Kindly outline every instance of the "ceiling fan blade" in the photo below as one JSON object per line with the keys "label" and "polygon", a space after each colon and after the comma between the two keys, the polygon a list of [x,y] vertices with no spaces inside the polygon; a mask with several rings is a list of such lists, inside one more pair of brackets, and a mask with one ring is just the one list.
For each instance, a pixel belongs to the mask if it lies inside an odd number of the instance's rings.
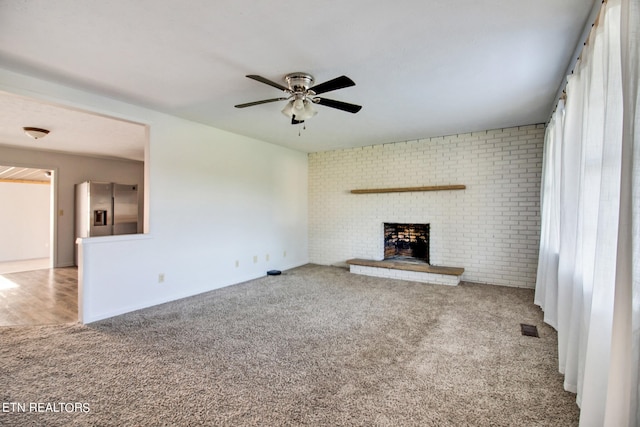
{"label": "ceiling fan blade", "polygon": [[248,75],[245,77],[247,77],[260,82],[271,86],[281,90],[288,91],[290,90],[286,87],[282,85],[267,79],[261,76],[257,75]]}
{"label": "ceiling fan blade", "polygon": [[304,120],[302,120],[300,121],[295,119],[295,116],[293,116],[291,122],[292,125],[301,124],[299,123],[304,123]]}
{"label": "ceiling fan blade", "polygon": [[349,78],[344,75],[328,81],[317,85],[310,89],[317,94],[325,93],[331,91],[348,87],[355,86],[355,83]]}
{"label": "ceiling fan blade", "polygon": [[278,97],[280,98],[275,98],[258,101],[235,105],[235,108],[243,108],[252,106],[257,105],[273,102],[285,100],[289,99],[285,97]]}
{"label": "ceiling fan blade", "polygon": [[329,107],[334,108],[352,113],[356,113],[361,110],[362,106],[357,105],[329,99],[323,98],[316,98],[318,104]]}

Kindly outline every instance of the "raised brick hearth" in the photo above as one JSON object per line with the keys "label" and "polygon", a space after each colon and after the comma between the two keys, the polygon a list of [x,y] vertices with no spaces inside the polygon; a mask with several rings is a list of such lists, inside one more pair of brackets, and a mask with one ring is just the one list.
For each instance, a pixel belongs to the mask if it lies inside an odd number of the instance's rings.
{"label": "raised brick hearth", "polygon": [[424,263],[417,263],[388,260],[381,261],[361,259],[351,259],[346,262],[350,267],[350,272],[357,274],[406,280],[421,282],[455,286],[459,284],[461,277],[464,272],[464,268],[438,266],[434,266]]}

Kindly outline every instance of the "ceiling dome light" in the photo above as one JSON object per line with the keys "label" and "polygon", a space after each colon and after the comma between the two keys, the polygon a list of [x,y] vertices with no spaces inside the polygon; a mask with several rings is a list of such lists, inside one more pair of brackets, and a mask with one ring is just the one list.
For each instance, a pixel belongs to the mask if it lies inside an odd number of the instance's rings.
{"label": "ceiling dome light", "polygon": [[44,137],[49,134],[50,131],[46,129],[39,128],[33,127],[23,127],[24,133],[30,137],[34,139],[39,139]]}

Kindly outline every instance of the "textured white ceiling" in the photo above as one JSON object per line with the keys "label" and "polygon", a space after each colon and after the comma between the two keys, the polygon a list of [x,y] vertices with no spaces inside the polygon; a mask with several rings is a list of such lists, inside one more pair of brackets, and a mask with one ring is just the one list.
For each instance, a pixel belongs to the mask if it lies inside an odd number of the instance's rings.
{"label": "textured white ceiling", "polygon": [[[398,0],[394,1],[328,0],[321,2],[233,0],[86,0],[0,1],[0,67],[81,88],[280,145],[311,152],[542,122],[546,121],[594,0]],[[277,89],[243,77],[247,74],[258,74],[281,83],[285,74],[296,71],[312,73],[319,83],[344,74],[356,81],[356,86],[323,95],[327,97],[364,106],[356,115],[321,106],[302,132],[280,113],[283,103],[265,104],[244,109],[232,108],[236,104],[281,96]]]}

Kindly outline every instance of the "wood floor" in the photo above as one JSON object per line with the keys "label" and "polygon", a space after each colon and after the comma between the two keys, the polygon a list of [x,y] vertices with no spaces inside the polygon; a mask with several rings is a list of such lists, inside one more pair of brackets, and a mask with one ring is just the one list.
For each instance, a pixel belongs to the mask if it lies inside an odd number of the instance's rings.
{"label": "wood floor", "polygon": [[56,324],[74,322],[78,320],[77,302],[78,288],[76,267],[65,267],[67,268],[44,269],[0,274],[0,326],[21,325],[33,325]]}

